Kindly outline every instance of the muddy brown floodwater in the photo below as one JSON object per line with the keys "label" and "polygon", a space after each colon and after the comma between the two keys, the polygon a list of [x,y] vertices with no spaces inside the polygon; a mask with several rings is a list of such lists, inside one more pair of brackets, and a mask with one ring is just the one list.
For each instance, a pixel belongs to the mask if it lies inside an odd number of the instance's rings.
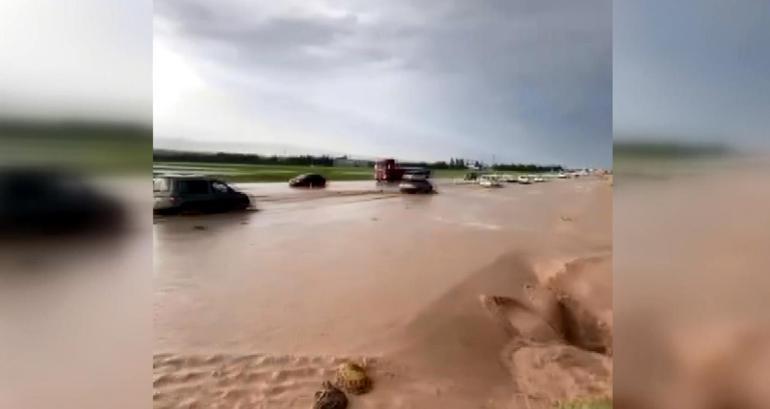
{"label": "muddy brown floodwater", "polygon": [[755,157],[733,156],[696,162],[647,163],[625,176],[617,175],[619,182],[614,199],[615,213],[616,340],[619,347],[616,354],[615,408],[691,409],[732,408],[750,409],[770,407],[770,391],[766,385],[770,375],[770,274],[770,212],[770,185],[767,181],[769,159],[764,155]]}
{"label": "muddy brown floodwater", "polygon": [[155,407],[232,407],[309,408],[315,391],[339,363],[349,358],[363,362],[371,369],[376,385],[371,393],[350,399],[355,408],[429,408],[510,407],[514,392],[510,371],[501,355],[509,336],[485,314],[478,301],[480,294],[515,296],[525,284],[558,280],[577,296],[595,300],[590,307],[611,325],[611,274],[612,188],[606,179],[590,177],[528,185],[511,184],[497,190],[439,181],[436,195],[400,195],[369,182],[334,182],[324,191],[292,190],[277,184],[244,184],[237,186],[255,199],[257,210],[243,213],[156,218],[154,228]]}

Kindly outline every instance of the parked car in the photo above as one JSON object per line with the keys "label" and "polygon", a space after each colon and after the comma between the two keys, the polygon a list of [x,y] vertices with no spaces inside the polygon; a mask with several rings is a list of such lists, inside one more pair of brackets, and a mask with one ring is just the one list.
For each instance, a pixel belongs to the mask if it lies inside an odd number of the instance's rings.
{"label": "parked car", "polygon": [[326,186],[326,181],[325,177],[319,174],[302,174],[298,176],[293,178],[289,182],[290,187],[323,188]]}
{"label": "parked car", "polygon": [[76,173],[60,170],[21,167],[0,170],[0,235],[11,235],[15,237],[22,235],[77,234],[121,229],[126,223],[126,209],[117,199],[101,190]]}
{"label": "parked car", "polygon": [[520,184],[528,184],[532,183],[529,177],[524,175],[520,175],[519,177],[518,175],[517,182]]}
{"label": "parked car", "polygon": [[502,187],[502,184],[494,177],[486,175],[482,175],[478,180],[479,185],[480,185],[484,187]]}
{"label": "parked car", "polygon": [[158,213],[201,212],[220,212],[234,210],[243,210],[250,206],[251,202],[247,195],[234,189],[226,183],[214,178],[199,176],[163,176],[154,178],[153,182],[154,204],[154,211]]}
{"label": "parked car", "polygon": [[533,181],[536,183],[538,183],[545,182],[545,179],[541,176],[537,176],[537,175],[533,177]]}
{"label": "parked car", "polygon": [[399,185],[400,192],[412,194],[417,193],[433,193],[434,189],[433,185],[426,179],[411,179],[402,181]]}

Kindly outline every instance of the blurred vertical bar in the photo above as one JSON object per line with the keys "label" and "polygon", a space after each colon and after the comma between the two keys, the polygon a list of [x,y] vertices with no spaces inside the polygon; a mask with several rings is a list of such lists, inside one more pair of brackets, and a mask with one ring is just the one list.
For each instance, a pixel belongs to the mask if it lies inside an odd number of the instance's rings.
{"label": "blurred vertical bar", "polygon": [[615,184],[614,209],[615,407],[668,409],[729,408],[753,409],[770,407],[770,315],[770,184],[767,179],[770,116],[770,2],[750,0],[737,1],[699,0],[665,1],[627,0],[614,2],[614,158]]}
{"label": "blurred vertical bar", "polygon": [[107,0],[7,0],[0,3],[0,207],[0,408],[15,409],[59,408],[139,408],[152,406],[151,329],[152,236],[149,187],[152,149],[152,1]]}

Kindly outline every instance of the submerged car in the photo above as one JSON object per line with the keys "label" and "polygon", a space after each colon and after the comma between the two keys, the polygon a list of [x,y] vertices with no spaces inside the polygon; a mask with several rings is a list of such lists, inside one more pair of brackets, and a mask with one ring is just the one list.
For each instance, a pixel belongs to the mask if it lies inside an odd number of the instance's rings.
{"label": "submerged car", "polygon": [[302,174],[293,178],[289,182],[289,186],[292,187],[322,188],[326,186],[326,181],[325,177],[319,174]]}
{"label": "submerged car", "polygon": [[77,234],[111,230],[118,230],[124,226],[127,212],[118,199],[99,189],[75,172],[37,168],[9,168],[0,170],[0,236],[11,235],[15,237],[22,235]]}
{"label": "submerged car", "polygon": [[538,183],[545,182],[545,179],[541,176],[535,176],[532,178],[535,183]]}
{"label": "submerged car", "polygon": [[161,214],[192,212],[220,212],[247,209],[251,203],[247,195],[234,189],[226,183],[214,178],[199,176],[162,176],[153,178],[154,212]]}
{"label": "submerged car", "polygon": [[529,177],[524,175],[520,175],[519,177],[518,175],[517,182],[520,184],[528,184],[532,183],[532,182]]}
{"label": "submerged car", "polygon": [[404,180],[399,184],[399,191],[403,193],[407,193],[411,194],[420,193],[426,194],[427,193],[433,193],[434,189],[433,185],[426,179],[410,179]]}

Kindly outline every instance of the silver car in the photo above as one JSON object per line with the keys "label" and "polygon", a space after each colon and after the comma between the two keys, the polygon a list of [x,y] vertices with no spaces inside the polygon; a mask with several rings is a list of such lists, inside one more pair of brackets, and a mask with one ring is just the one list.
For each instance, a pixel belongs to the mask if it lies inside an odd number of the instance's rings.
{"label": "silver car", "polygon": [[400,192],[405,193],[414,194],[419,193],[426,194],[436,192],[433,186],[427,179],[421,178],[416,178],[412,179],[408,179],[403,181],[399,184],[399,188]]}

